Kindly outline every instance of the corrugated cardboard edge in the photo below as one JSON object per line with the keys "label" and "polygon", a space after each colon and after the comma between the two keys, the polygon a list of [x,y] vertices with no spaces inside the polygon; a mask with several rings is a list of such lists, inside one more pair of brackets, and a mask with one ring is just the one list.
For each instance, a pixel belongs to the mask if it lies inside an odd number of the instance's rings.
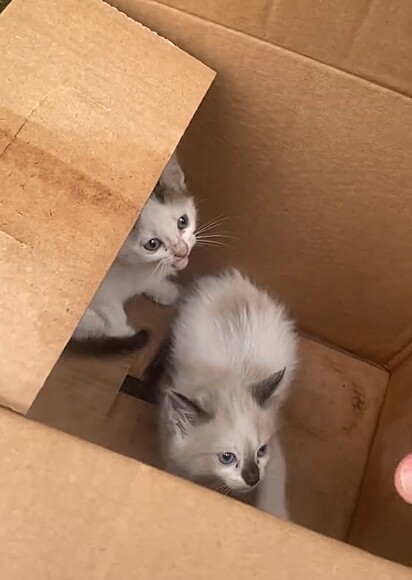
{"label": "corrugated cardboard edge", "polygon": [[[115,11],[122,15],[123,17],[144,29],[157,36],[167,43],[174,47],[183,53],[188,54],[187,52],[183,50],[171,41],[150,28],[144,25],[140,22],[130,17],[117,7],[109,3],[108,0],[101,0],[102,3],[105,4]],[[206,67],[209,66],[204,63]],[[200,59],[195,59],[198,60]],[[201,62],[203,61],[198,61]],[[215,75],[216,77],[216,72]]]}

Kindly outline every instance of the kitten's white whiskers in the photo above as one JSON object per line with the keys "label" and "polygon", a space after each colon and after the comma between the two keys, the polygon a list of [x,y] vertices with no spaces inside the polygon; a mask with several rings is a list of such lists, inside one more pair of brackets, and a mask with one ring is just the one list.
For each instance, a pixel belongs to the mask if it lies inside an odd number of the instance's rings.
{"label": "kitten's white whiskers", "polygon": [[231,491],[232,491],[230,487],[226,484],[223,482],[218,484],[212,489],[224,495],[230,495]]}
{"label": "kitten's white whiskers", "polygon": [[[74,338],[78,340],[104,340],[108,337],[129,338],[133,330],[130,325],[124,306],[133,297],[143,294],[164,305],[171,305],[178,299],[179,291],[177,285],[169,278],[175,274],[171,261],[172,247],[182,239],[190,247],[196,224],[196,207],[193,199],[187,193],[183,172],[174,153],[160,176],[164,200],[160,200],[154,192],[149,198],[110,268],[76,329]],[[189,226],[182,231],[178,231],[176,220],[178,215],[187,217]],[[157,240],[157,254],[150,253],[149,240]]]}
{"label": "kitten's white whiskers", "polygon": [[149,280],[151,280],[155,275],[159,269],[160,268],[162,267],[162,259],[161,261],[160,259],[155,268],[151,273],[149,277]]}
{"label": "kitten's white whiskers", "polygon": [[225,243],[212,240],[200,240],[197,245],[200,246],[214,246],[229,247],[227,243],[226,245]]}
{"label": "kitten's white whiskers", "polygon": [[217,227],[223,223],[229,220],[229,218],[225,217],[220,217],[206,223],[198,228],[195,233],[196,235],[199,234],[204,233],[213,229]]}
{"label": "kitten's white whiskers", "polygon": [[229,234],[223,233],[207,233],[205,234],[201,233],[203,234],[198,234],[199,239],[208,238],[225,237],[229,237]]}
{"label": "kitten's white whiskers", "polygon": [[221,233],[217,233],[215,234],[200,234],[197,238],[197,240],[202,241],[202,240],[227,239],[239,241],[239,238],[236,237],[232,235]]}
{"label": "kitten's white whiskers", "polygon": [[[252,483],[269,475],[268,488],[274,487],[280,496],[284,491],[287,473],[281,454],[280,442],[276,438],[276,429],[279,425],[278,404],[287,393],[297,360],[297,341],[293,326],[282,305],[258,288],[237,270],[231,269],[224,272],[199,278],[179,305],[170,337],[172,354],[168,375],[163,384],[164,394],[161,403],[161,422],[163,453],[171,470],[184,477],[214,488],[222,494],[236,496],[249,490],[247,474],[250,466]],[[263,455],[258,474],[250,460],[253,453],[265,445],[269,446],[267,460],[273,461],[264,469]],[[207,234],[199,243],[206,246],[221,246],[221,241]],[[181,424],[188,425],[182,437]],[[261,498],[267,493],[264,487]]]}

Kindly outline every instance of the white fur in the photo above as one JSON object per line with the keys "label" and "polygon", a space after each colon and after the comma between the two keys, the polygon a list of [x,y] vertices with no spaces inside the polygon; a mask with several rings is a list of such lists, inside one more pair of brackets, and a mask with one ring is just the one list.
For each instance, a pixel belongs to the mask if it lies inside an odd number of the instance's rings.
{"label": "white fur", "polygon": [[[163,448],[167,468],[189,479],[228,491],[243,492],[251,490],[241,475],[247,461],[254,460],[258,466],[261,481],[273,448],[271,471],[276,473],[276,462],[279,467],[277,483],[282,497],[286,474],[282,451],[276,436],[277,411],[292,379],[297,361],[297,338],[293,327],[282,306],[234,269],[219,276],[208,276],[199,280],[182,304],[173,328],[170,367],[164,383],[161,411],[161,425]],[[285,369],[283,378],[263,407],[252,395],[252,386],[278,373]],[[194,418],[186,411],[176,410],[175,392],[186,397],[210,415],[210,419]],[[220,462],[217,454],[223,452],[235,453],[237,462],[227,467]],[[268,453],[257,461],[256,452],[265,443],[269,446]],[[286,507],[282,499],[279,503],[279,516],[285,517]]]}
{"label": "white fur", "polygon": [[[178,271],[186,267],[190,253],[196,241],[195,233],[196,225],[196,209],[193,199],[188,195],[184,181],[184,175],[174,154],[162,174],[158,186],[163,197],[163,202],[156,194],[156,189],[149,199],[132,230],[120,250],[118,255],[77,327],[73,337],[78,340],[107,337],[126,338],[135,334],[136,330],[129,325],[124,308],[125,303],[131,298],[139,294],[145,294],[163,305],[173,304],[177,300],[179,293],[178,286],[172,281]],[[157,251],[151,252],[143,247],[150,239],[159,239],[163,243]],[[179,230],[177,226],[178,219],[184,215],[188,216],[188,226],[183,230]]]}
{"label": "white fur", "polygon": [[288,521],[289,517],[286,498],[287,466],[282,448],[276,435],[273,439],[271,452],[266,469],[265,476],[260,485],[257,492],[256,503],[256,507],[281,519]]}

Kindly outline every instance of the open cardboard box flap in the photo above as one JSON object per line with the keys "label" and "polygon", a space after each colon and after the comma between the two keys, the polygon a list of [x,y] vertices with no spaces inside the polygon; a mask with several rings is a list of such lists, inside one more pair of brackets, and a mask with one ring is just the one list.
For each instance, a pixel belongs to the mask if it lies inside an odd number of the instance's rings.
{"label": "open cardboard box flap", "polygon": [[0,17],[0,177],[2,185],[0,196],[0,277],[2,281],[0,293],[0,358],[2,365],[0,384],[0,403],[20,412],[27,411],[51,370],[168,160],[214,77],[211,70],[170,43],[99,0],[38,0],[35,11],[30,0],[14,0]]}
{"label": "open cardboard box flap", "polygon": [[0,577],[14,580],[47,578],[100,580],[118,577],[124,580],[194,580],[248,580],[253,577],[262,580],[301,580],[314,579],[337,580],[405,580],[411,578],[411,571],[295,526],[285,524],[261,512],[225,497],[170,476],[133,460],[117,455],[36,424],[5,411],[0,411],[0,448],[13,450],[0,465],[0,489],[7,489],[7,494],[0,494],[0,512],[7,525],[0,526],[0,552],[8,557],[0,557]]}

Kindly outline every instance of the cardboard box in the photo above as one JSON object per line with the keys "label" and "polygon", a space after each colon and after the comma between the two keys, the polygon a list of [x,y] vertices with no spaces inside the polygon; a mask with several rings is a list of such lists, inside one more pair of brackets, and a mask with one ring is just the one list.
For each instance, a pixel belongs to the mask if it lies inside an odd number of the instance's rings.
{"label": "cardboard box", "polygon": [[[362,74],[341,63],[350,38],[364,37],[362,59],[370,68],[366,77],[385,84],[372,65],[379,58],[371,48],[376,40],[386,47],[397,32],[398,4],[392,5],[390,22],[383,30],[373,18],[382,5],[376,2],[363,20],[359,3],[347,2],[308,12],[306,2],[252,3],[174,3],[180,10],[147,0],[112,0],[117,7],[218,71],[217,78],[182,141],[181,151],[191,187],[202,200],[202,219],[226,214],[238,244],[215,252],[195,251],[192,260],[192,275],[230,263],[239,266],[286,301],[304,331],[314,337],[302,340],[302,371],[285,410],[284,442],[289,470],[288,503],[295,525],[282,523],[268,514],[158,471],[155,410],[150,404],[132,396],[125,375],[141,378],[167,328],[171,313],[140,298],[131,305],[130,315],[151,328],[154,339],[137,357],[83,358],[65,351],[55,364],[72,331],[213,79],[212,70],[99,0],[38,0],[35,11],[29,0],[14,0],[0,17],[0,94],[1,243],[0,340],[0,403],[28,416],[0,410],[0,576],[9,580],[135,578],[183,580],[187,578],[375,580],[412,578],[411,570],[346,545],[345,540],[376,554],[411,566],[412,517],[409,508],[397,498],[392,485],[394,466],[411,448],[411,326],[408,318],[412,281],[412,213],[410,208],[412,108],[409,98],[306,57]],[[395,88],[407,87],[410,70],[398,59]],[[410,14],[407,4],[398,5],[403,15]],[[265,509],[270,512],[271,493],[267,494]]]}

